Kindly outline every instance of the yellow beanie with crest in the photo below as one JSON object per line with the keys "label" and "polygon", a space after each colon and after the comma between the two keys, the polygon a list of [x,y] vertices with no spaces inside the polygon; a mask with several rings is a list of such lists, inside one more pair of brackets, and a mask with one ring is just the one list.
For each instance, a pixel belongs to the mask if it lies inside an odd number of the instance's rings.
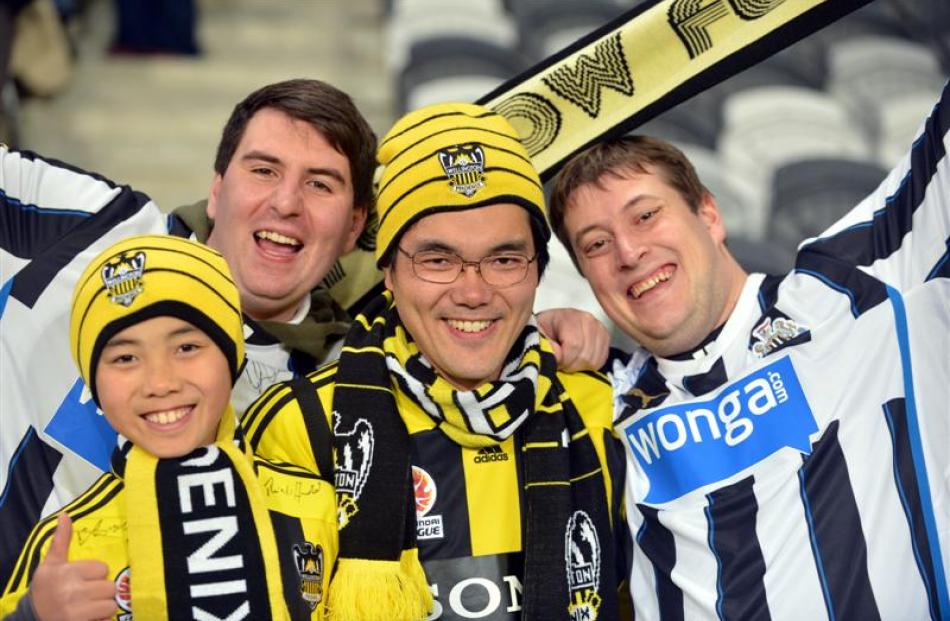
{"label": "yellow beanie with crest", "polygon": [[179,237],[160,235],[142,235],[128,238],[115,244],[98,255],[85,269],[74,290],[70,324],[70,342],[72,355],[83,379],[98,404],[95,382],[96,367],[103,348],[114,335],[128,327],[154,317],[171,316],[187,321],[207,334],[223,352],[228,362],[233,382],[239,376],[244,364],[243,322],[238,291],[226,262],[220,254],[203,244]]}
{"label": "yellow beanie with crest", "polygon": [[550,237],[550,229],[546,220],[542,182],[516,131],[505,117],[477,104],[446,103],[428,106],[410,113],[398,120],[380,143],[377,159],[384,168],[378,181],[377,206],[380,221],[377,235],[376,254],[377,264],[391,252],[401,235],[417,220],[427,215],[444,211],[462,210],[502,203],[513,203],[524,207],[537,222],[546,242]]}

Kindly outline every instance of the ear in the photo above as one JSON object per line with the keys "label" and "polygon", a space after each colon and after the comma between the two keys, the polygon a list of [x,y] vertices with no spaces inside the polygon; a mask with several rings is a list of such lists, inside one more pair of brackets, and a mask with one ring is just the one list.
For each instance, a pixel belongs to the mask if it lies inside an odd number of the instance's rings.
{"label": "ear", "polygon": [[362,233],[368,218],[368,214],[369,208],[365,206],[354,206],[352,210],[352,219],[343,250],[344,254],[353,250],[357,240]]}
{"label": "ear", "polygon": [[206,214],[210,220],[214,220],[216,214],[219,195],[223,180],[222,176],[216,173],[209,189],[209,196],[206,210]]}
{"label": "ear", "polygon": [[392,279],[392,265],[382,268],[384,276],[384,283],[385,287],[391,291],[393,290]]}
{"label": "ear", "polygon": [[711,193],[706,192],[701,200],[697,211],[697,215],[707,229],[714,240],[719,243],[724,243],[726,236],[725,226],[718,208],[717,202]]}

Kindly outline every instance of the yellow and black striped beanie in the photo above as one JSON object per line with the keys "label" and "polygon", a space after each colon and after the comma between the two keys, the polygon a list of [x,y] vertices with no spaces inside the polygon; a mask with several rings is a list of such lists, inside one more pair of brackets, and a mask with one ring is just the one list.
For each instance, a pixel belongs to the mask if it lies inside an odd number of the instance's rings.
{"label": "yellow and black striped beanie", "polygon": [[214,250],[200,243],[173,236],[145,235],[125,239],[102,252],[86,267],[74,290],[70,326],[71,351],[81,376],[98,404],[95,382],[95,371],[103,346],[118,332],[139,322],[159,316],[174,316],[190,323],[205,332],[223,352],[228,362],[233,382],[239,376],[244,364],[243,322],[237,288],[224,258]]}
{"label": "yellow and black striped beanie", "polygon": [[482,106],[460,103],[430,105],[410,113],[398,120],[381,142],[377,157],[384,169],[379,180],[377,203],[380,223],[377,235],[376,254],[377,264],[392,251],[401,236],[418,219],[437,212],[468,209],[502,203],[513,203],[523,206],[538,223],[545,243],[550,237],[550,229],[546,220],[542,182],[516,131],[504,117]]}

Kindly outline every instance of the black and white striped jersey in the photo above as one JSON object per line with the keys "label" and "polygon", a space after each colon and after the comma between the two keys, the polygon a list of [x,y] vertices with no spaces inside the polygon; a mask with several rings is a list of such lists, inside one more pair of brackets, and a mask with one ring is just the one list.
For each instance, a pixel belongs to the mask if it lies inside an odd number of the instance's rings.
{"label": "black and white striped jersey", "polygon": [[79,376],[71,357],[69,345],[69,321],[73,289],[85,266],[100,252],[126,236],[167,231],[166,218],[148,197],[104,178],[28,152],[12,152],[0,146],[0,383],[0,582],[4,579],[33,523],[82,492],[106,469],[116,436],[93,403]]}
{"label": "black and white striped jersey", "polygon": [[626,515],[633,538],[631,588],[638,619],[950,619],[947,572],[950,567],[950,163],[950,89],[946,88],[909,152],[875,192],[824,234],[801,245],[794,270],[784,277],[749,275],[734,312],[722,328],[696,351],[673,359],[648,358],[622,397],[625,407],[616,428],[627,450]]}

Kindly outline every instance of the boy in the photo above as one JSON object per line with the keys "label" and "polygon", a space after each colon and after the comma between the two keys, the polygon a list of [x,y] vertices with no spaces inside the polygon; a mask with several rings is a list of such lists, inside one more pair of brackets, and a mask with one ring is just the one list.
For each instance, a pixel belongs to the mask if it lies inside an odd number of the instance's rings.
{"label": "boy", "polygon": [[74,292],[70,330],[71,350],[83,381],[119,438],[111,470],[59,514],[43,520],[34,529],[0,598],[0,614],[10,613],[23,598],[17,618],[52,619],[67,612],[90,619],[131,619],[133,589],[136,618],[228,618],[323,619],[323,594],[337,549],[332,485],[295,466],[253,459],[237,431],[229,392],[244,363],[243,325],[238,291],[222,256],[207,246],[172,236],[139,236],[120,242],[98,256],[84,271]]}

